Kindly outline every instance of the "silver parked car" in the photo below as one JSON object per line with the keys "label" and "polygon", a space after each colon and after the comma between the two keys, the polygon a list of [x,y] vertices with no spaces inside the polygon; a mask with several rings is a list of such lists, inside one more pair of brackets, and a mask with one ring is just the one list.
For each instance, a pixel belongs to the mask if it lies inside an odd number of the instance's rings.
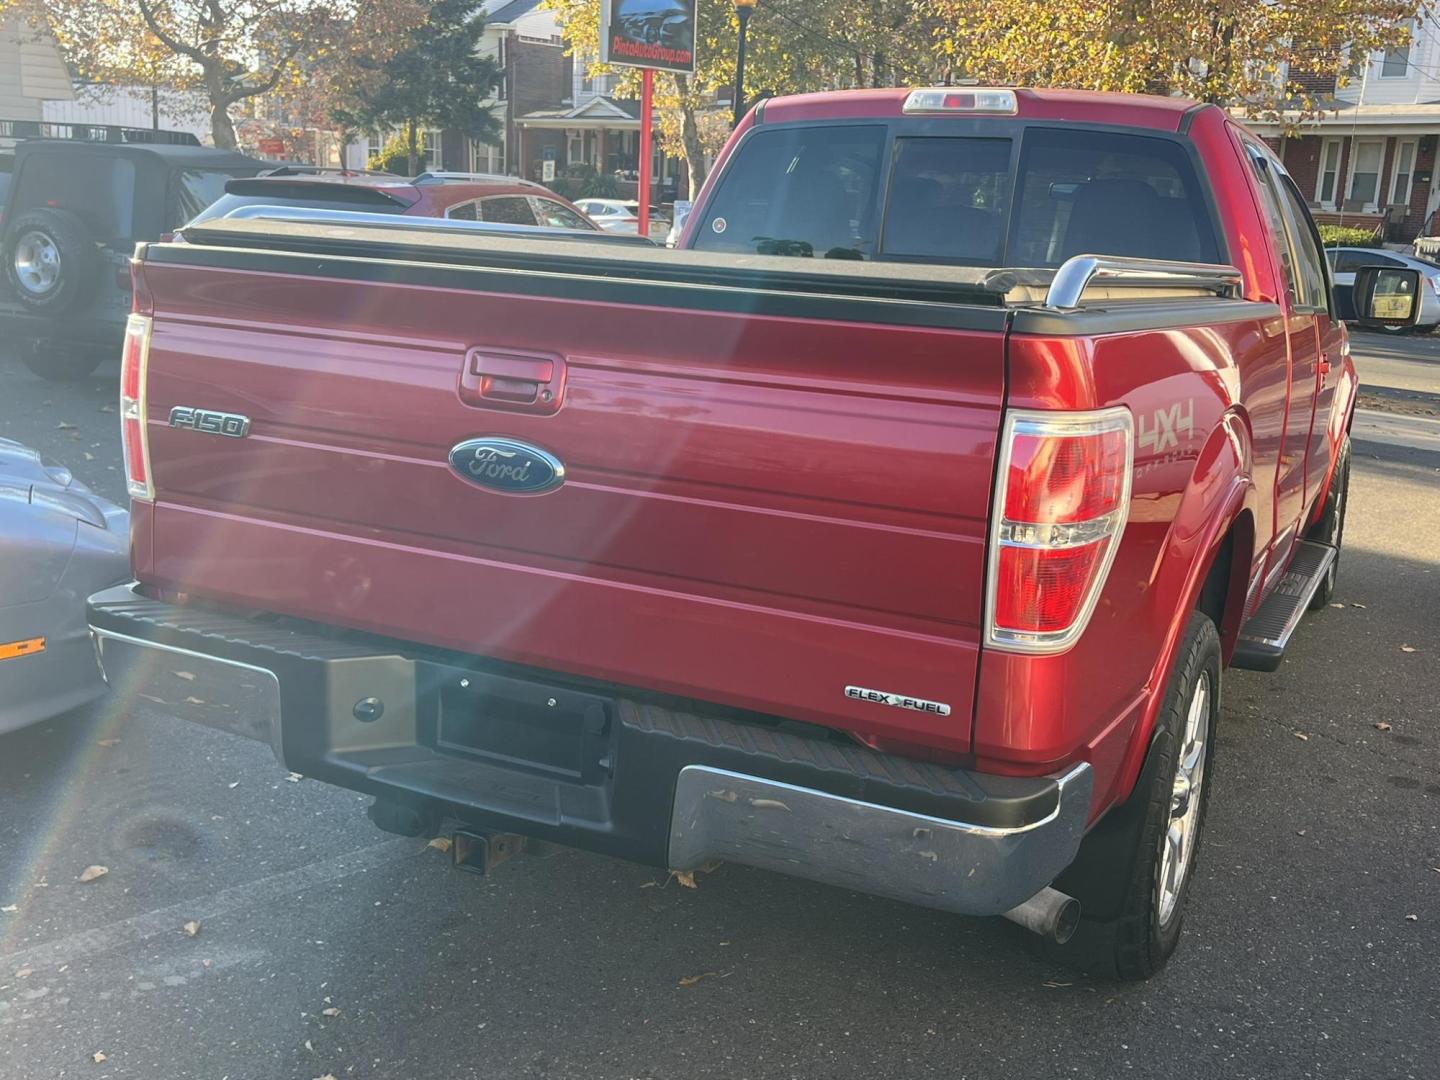
{"label": "silver parked car", "polygon": [[1378,327],[1382,332],[1395,333],[1413,332],[1428,333],[1440,326],[1440,263],[1398,252],[1372,248],[1336,247],[1325,250],[1330,265],[1338,313],[1342,319],[1351,320],[1355,318],[1352,296],[1356,270],[1366,266],[1404,267],[1419,270],[1428,288],[1421,288],[1421,313],[1415,326]]}
{"label": "silver parked car", "polygon": [[0,628],[0,734],[75,708],[99,696],[104,689],[87,630],[85,600],[94,591],[128,578],[128,511],[93,493],[63,468],[46,466],[38,453],[16,442],[0,438]]}

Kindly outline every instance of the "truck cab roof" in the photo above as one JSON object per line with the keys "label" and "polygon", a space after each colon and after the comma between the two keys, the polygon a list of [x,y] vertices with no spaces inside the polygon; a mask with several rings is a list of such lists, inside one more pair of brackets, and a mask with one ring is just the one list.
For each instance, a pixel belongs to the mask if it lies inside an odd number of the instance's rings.
{"label": "truck cab roof", "polygon": [[[1057,89],[958,86],[938,88],[961,96],[994,89],[1014,94],[1016,109],[1009,115],[1028,120],[1038,119],[1158,129],[1171,132],[1179,130],[1185,114],[1203,106],[1187,98]],[[897,118],[905,115],[905,103],[914,91],[906,88],[834,91],[777,97],[762,101],[756,108],[755,122],[761,124],[832,119]],[[958,109],[951,114],[958,119],[972,119],[987,113]]]}

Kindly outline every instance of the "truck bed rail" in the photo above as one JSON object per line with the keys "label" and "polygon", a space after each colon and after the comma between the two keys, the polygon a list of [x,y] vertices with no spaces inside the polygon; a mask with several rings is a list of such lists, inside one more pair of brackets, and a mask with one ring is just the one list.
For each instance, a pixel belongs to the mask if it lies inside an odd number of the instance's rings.
{"label": "truck bed rail", "polygon": [[1238,297],[1242,284],[1242,274],[1236,267],[1228,265],[1110,257],[1097,255],[1078,255],[1069,259],[1057,270],[1046,294],[1045,307],[1062,310],[1078,307],[1086,289],[1094,283],[1132,288],[1178,289],[1197,288],[1226,297]]}

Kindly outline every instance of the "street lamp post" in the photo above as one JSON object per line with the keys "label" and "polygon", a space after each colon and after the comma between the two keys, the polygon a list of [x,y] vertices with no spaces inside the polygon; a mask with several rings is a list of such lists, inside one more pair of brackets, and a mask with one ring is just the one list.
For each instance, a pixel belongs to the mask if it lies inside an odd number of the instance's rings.
{"label": "street lamp post", "polygon": [[756,0],[734,0],[739,27],[735,83],[734,92],[734,108],[733,125],[738,126],[744,114],[744,77],[748,20],[756,4]]}

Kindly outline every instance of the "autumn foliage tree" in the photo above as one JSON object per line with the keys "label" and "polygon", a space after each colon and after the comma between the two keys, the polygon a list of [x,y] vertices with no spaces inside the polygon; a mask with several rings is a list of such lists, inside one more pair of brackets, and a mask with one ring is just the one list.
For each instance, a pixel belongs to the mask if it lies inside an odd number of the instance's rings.
{"label": "autumn foliage tree", "polygon": [[[746,99],[765,94],[892,84],[892,80],[938,83],[945,61],[934,48],[938,27],[927,0],[763,0],[750,18],[747,41]],[[709,107],[717,92],[733,87],[739,28],[733,0],[697,0],[696,70],[693,76],[663,74],[656,80],[656,103],[662,147],[686,160],[692,194],[705,180],[707,159],[717,153],[730,133],[729,110]],[[554,12],[577,63],[587,64],[594,73],[618,73],[618,95],[639,96],[639,70],[595,64],[598,53],[600,4],[595,0],[545,0],[544,6]]]}
{"label": "autumn foliage tree", "polygon": [[246,99],[300,84],[308,72],[358,47],[383,56],[394,39],[411,29],[424,13],[416,0],[8,0],[8,5],[54,37],[71,69],[87,80],[106,83],[202,90],[209,104],[212,136],[216,147],[235,148],[236,142],[230,108]]}
{"label": "autumn foliage tree", "polygon": [[486,104],[503,76],[497,61],[477,53],[484,26],[483,12],[470,0],[434,0],[421,20],[387,56],[358,53],[338,65],[337,87],[340,96],[330,115],[341,125],[352,130],[397,127],[405,132],[409,176],[418,172],[418,131],[421,125],[458,130],[480,141],[494,141],[501,126]]}
{"label": "autumn foliage tree", "polygon": [[1313,89],[1318,82],[1298,75],[1332,77],[1341,88],[1356,74],[1358,58],[1408,41],[1412,17],[1429,14],[1434,0],[1429,0],[1317,0],[1124,0],[1108,3],[1080,0],[931,0],[942,25],[936,40],[957,73],[993,83],[1171,94],[1240,107],[1254,118],[1296,121],[1314,117],[1328,105],[1328,94]]}

